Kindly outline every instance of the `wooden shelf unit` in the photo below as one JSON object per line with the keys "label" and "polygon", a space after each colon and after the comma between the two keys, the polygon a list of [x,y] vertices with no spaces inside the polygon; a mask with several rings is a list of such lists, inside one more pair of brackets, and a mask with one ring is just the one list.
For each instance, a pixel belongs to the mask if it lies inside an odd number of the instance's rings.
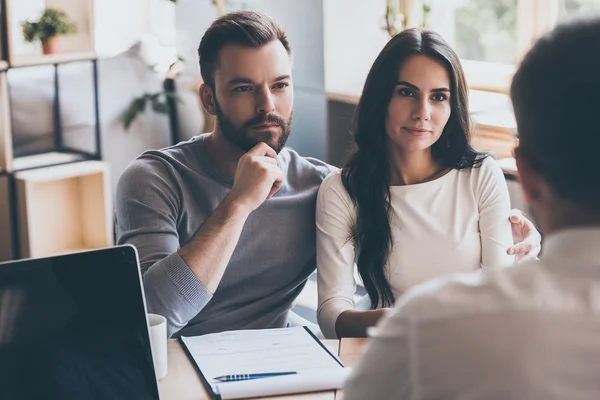
{"label": "wooden shelf unit", "polygon": [[[46,55],[35,52],[25,54],[15,53],[12,39],[21,34],[18,29],[11,29],[10,20],[17,15],[14,7],[23,5],[21,0],[0,0],[0,101],[0,261],[22,258],[47,256],[79,250],[105,247],[113,245],[113,211],[110,191],[108,165],[101,161],[101,142],[99,117],[98,76],[98,65],[94,47],[94,0],[44,0],[45,6],[63,9],[78,24],[78,32],[65,39],[64,53]],[[54,145],[52,150],[41,154],[30,154],[14,158],[11,121],[11,105],[7,73],[9,69],[52,64],[54,68]],[[60,99],[59,67],[63,64],[86,61],[91,63],[94,89],[95,138],[95,152],[89,152],[70,148],[63,144]]]}
{"label": "wooden shelf unit", "polygon": [[72,53],[66,53],[46,55],[33,55],[15,56],[14,59],[10,64],[11,67],[21,67],[36,66],[58,64],[63,64],[82,61],[89,61],[95,59],[97,56],[94,51],[82,51],[84,52]]}
{"label": "wooden shelf unit", "polygon": [[100,161],[83,161],[73,163],[24,171],[15,173],[16,205],[19,229],[19,249],[21,258],[42,257],[81,250],[102,248],[113,245],[113,215],[112,198],[110,194],[109,173],[108,164]]}
{"label": "wooden shelf unit", "polygon": [[[1,17],[0,24],[0,57],[7,61],[10,67],[34,66],[48,64],[61,64],[73,61],[84,60],[96,58],[95,49],[95,27],[94,0],[48,0],[38,1],[36,5],[44,8],[56,8],[64,11],[75,24],[77,28],[73,34],[60,37],[68,42],[66,48],[55,54],[45,54],[40,50],[22,53],[15,51],[15,44],[17,40],[22,40],[23,35],[19,20],[23,17],[23,11],[27,9],[26,0],[0,0]],[[38,18],[28,14],[31,19]]]}

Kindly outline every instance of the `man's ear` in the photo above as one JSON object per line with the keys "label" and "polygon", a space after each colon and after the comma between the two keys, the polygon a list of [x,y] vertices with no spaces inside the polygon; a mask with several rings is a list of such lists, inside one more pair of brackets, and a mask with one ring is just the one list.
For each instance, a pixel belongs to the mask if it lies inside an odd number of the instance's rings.
{"label": "man's ear", "polygon": [[215,95],[213,88],[208,85],[204,83],[199,87],[199,93],[200,99],[204,108],[209,114],[213,115],[217,115],[217,108],[216,104]]}
{"label": "man's ear", "polygon": [[521,187],[525,202],[529,205],[537,203],[541,200],[542,194],[545,190],[544,183],[545,181],[541,175],[533,168],[531,164],[521,152],[519,152],[517,147],[515,150],[515,156]]}

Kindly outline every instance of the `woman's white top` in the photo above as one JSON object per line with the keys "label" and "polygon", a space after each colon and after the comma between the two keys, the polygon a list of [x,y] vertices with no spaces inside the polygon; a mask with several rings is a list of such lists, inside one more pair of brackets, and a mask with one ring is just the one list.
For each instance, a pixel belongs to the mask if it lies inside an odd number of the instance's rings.
{"label": "woman's white top", "polygon": [[[432,278],[451,273],[475,271],[483,267],[500,267],[512,265],[515,257],[506,254],[507,248],[513,244],[509,219],[510,203],[507,185],[500,167],[491,157],[487,157],[479,167],[460,170],[452,170],[442,177],[425,183],[391,187],[391,203],[390,220],[393,244],[385,269],[393,294],[397,298],[412,286]],[[321,185],[318,193],[316,213],[317,235],[318,316],[319,324],[326,338],[336,338],[335,323],[341,312],[355,308],[353,297],[356,287],[354,271],[358,253],[351,238],[356,219],[356,208],[343,185],[339,171],[329,175]]]}

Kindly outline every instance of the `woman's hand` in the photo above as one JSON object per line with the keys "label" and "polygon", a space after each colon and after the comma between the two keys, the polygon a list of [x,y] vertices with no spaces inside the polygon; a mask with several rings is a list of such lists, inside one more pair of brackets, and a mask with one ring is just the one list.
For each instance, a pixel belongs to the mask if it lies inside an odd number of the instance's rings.
{"label": "woman's hand", "polygon": [[510,255],[515,255],[518,262],[519,261],[533,259],[537,257],[541,250],[541,236],[531,221],[525,217],[521,211],[517,209],[512,209],[509,218],[511,223],[514,245],[507,249],[507,253]]}

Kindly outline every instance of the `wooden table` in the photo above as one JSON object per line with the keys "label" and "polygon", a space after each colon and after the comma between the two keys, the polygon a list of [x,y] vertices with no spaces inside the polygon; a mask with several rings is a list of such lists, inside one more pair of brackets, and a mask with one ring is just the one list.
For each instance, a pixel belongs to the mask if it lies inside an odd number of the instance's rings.
{"label": "wooden table", "polygon": [[[168,345],[168,372],[167,376],[159,381],[159,388],[160,398],[168,400],[208,400],[209,398],[196,372],[178,342],[174,339],[170,339]],[[333,352],[339,356],[345,366],[352,366],[355,362],[366,339],[349,339],[335,340],[323,340],[322,342]],[[270,397],[267,399],[288,400],[298,399],[309,400],[334,400],[341,397],[341,390],[337,391],[330,391],[320,392],[282,396]]]}

